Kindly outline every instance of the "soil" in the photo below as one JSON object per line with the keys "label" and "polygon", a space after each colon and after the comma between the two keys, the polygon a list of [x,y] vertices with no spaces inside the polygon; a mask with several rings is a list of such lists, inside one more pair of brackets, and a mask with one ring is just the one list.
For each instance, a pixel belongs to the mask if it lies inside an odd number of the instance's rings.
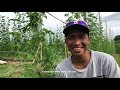
{"label": "soil", "polygon": [[[19,61],[13,60],[6,60],[7,62],[7,64],[11,64],[19,67],[20,66],[24,64],[32,64],[32,62],[24,62],[17,60]],[[14,78],[19,78],[19,75],[25,70],[23,69],[18,70],[20,71],[15,72],[13,76],[11,77]]]}
{"label": "soil", "polygon": [[7,62],[8,64],[12,64],[16,66],[19,66],[25,64],[32,64],[32,62],[25,62],[12,60],[8,60]]}
{"label": "soil", "polygon": [[21,70],[21,71],[15,73],[12,77],[13,78],[19,78],[19,75],[25,70]]}
{"label": "soil", "polygon": [[24,65],[23,64],[23,62],[17,61],[7,61],[8,64],[12,64],[16,66]]}

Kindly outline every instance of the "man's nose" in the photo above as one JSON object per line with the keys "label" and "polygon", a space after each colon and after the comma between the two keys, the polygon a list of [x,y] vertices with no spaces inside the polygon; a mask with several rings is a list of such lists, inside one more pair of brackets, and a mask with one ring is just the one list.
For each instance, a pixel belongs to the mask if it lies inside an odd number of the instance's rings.
{"label": "man's nose", "polygon": [[81,40],[77,38],[76,37],[73,41],[74,46],[75,45],[77,45],[81,44]]}

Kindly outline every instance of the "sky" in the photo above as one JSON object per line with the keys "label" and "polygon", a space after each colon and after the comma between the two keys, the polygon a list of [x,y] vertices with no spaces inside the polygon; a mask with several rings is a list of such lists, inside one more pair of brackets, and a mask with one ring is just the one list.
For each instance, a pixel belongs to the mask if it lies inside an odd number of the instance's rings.
{"label": "sky", "polygon": [[0,15],[5,16],[11,18],[13,18],[15,16],[13,12],[0,12]]}
{"label": "sky", "polygon": [[[63,26],[63,23],[60,21],[49,15],[47,15],[47,19],[44,20],[44,26],[50,29],[56,30],[57,28],[58,27]],[[55,16],[59,19],[65,22],[67,18],[63,15],[68,12],[50,12],[51,14]],[[106,17],[113,14],[114,13],[116,12],[100,12],[102,18],[105,17]],[[95,14],[95,15],[99,12],[94,12]]]}
{"label": "sky", "polygon": [[[49,15],[47,15],[47,19],[44,19],[44,26],[50,29],[56,29],[56,28],[61,26],[62,24],[62,22],[56,19]],[[50,13],[59,19],[65,22],[67,18],[63,15],[68,12],[50,12]],[[13,12],[0,12],[0,15],[5,16],[10,18],[14,18],[15,16]],[[116,12],[101,12],[101,17],[105,17],[110,15]],[[98,12],[94,12],[95,14]]]}
{"label": "sky", "polygon": [[[67,13],[65,12],[50,12],[50,13],[59,18],[63,20],[64,20],[65,16],[63,19],[64,13]],[[0,15],[5,16],[12,18],[16,15],[13,14],[13,12],[0,12]],[[100,12],[102,16],[103,17],[108,16],[116,12]],[[97,13],[96,11],[95,13]]]}
{"label": "sky", "polygon": [[[14,15],[13,12],[0,12],[0,15],[6,16],[11,18],[15,16]],[[65,19],[61,18],[63,17],[63,14],[66,12],[49,12],[52,14],[59,18],[60,18],[63,20]],[[116,12],[101,12],[101,14],[103,17],[108,16]],[[62,17],[60,16],[62,15]]]}
{"label": "sky", "polygon": [[[63,26],[63,23],[60,21],[56,19],[48,14],[47,15],[47,19],[43,19],[44,23],[43,22],[44,26],[43,27],[56,31],[56,29]],[[63,15],[68,12],[48,12],[50,13],[59,19],[65,22],[67,18]],[[5,16],[10,18],[14,18],[15,16],[13,12],[0,12],[0,15]],[[117,12],[100,12],[102,18],[105,17],[106,17],[115,13]],[[95,14],[95,15],[99,12],[94,12]],[[116,33],[115,31],[114,33]]]}

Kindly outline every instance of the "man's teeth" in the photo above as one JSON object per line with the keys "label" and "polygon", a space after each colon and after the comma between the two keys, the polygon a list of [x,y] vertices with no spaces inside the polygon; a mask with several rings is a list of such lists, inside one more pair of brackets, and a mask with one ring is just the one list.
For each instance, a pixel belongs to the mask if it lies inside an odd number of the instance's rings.
{"label": "man's teeth", "polygon": [[84,47],[80,47],[78,48],[72,48],[75,50],[79,50]]}

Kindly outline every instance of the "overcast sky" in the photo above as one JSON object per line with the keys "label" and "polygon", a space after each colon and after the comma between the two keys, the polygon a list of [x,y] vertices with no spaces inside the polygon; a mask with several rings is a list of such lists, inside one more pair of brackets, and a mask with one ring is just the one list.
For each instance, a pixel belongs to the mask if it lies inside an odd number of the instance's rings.
{"label": "overcast sky", "polygon": [[[47,15],[47,19],[44,19],[44,26],[52,29],[56,29],[56,27],[62,24],[62,22],[56,19],[49,15]],[[61,20],[65,22],[65,21],[67,18],[63,15],[68,12],[50,12],[50,13]],[[12,12],[0,12],[0,15],[5,16],[11,18],[15,17],[14,13]],[[101,12],[101,16],[104,17],[111,15],[112,14],[116,12]],[[95,14],[98,12],[94,12]]]}
{"label": "overcast sky", "polygon": [[[50,29],[56,30],[58,26],[59,27],[63,25],[63,23],[62,22],[49,15],[47,15],[47,19],[44,19],[44,26]],[[50,13],[59,19],[65,22],[67,18],[63,15],[68,12],[50,12]],[[114,13],[116,12],[100,12],[102,18],[105,17],[106,17],[113,14]],[[99,12],[94,12],[96,14]]]}
{"label": "overcast sky", "polygon": [[[11,18],[15,16],[14,15],[13,12],[0,12],[0,15],[6,16]],[[64,16],[63,14],[66,12],[49,12],[59,18],[61,18],[61,15]],[[108,16],[116,12],[101,12],[101,14],[103,17]]]}
{"label": "overcast sky", "polygon": [[[43,22],[44,26],[45,27],[49,29],[53,29],[52,30],[56,31],[56,29],[64,25],[63,24],[61,21],[60,21],[49,15],[47,15],[47,19],[44,19],[44,24]],[[50,13],[59,19],[65,22],[67,18],[63,15],[68,12],[50,12]],[[13,12],[0,12],[0,15],[5,16],[10,18],[14,18],[15,16]],[[100,12],[102,18],[105,17],[109,16],[117,12]],[[99,12],[94,12],[95,14]],[[115,31],[114,33],[116,33]]]}

